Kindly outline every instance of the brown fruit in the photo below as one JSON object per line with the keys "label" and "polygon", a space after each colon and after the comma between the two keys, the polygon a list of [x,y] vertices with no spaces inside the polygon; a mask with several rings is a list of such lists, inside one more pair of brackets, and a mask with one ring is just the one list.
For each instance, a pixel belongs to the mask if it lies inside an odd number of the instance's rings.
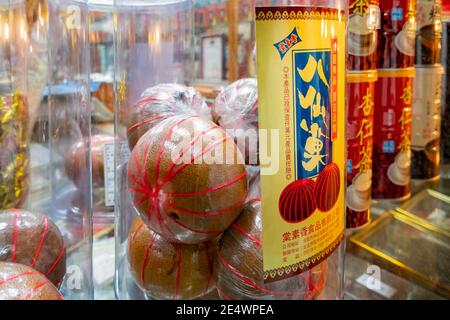
{"label": "brown fruit", "polygon": [[246,173],[241,154],[232,139],[220,127],[209,121],[197,116],[178,116],[165,120],[144,135],[133,150],[128,165],[128,184],[134,204],[144,222],[152,229],[171,241],[192,244],[210,240],[223,232],[237,217],[247,195],[247,186]]}
{"label": "brown fruit", "polygon": [[30,267],[21,264],[5,262],[0,262],[0,300],[63,300],[62,296],[55,286],[42,274]]}
{"label": "brown fruit", "polygon": [[136,218],[131,229],[127,254],[131,272],[137,284],[151,296],[157,299],[194,299],[208,293],[214,287],[213,276],[213,260],[215,245],[213,242],[207,242],[197,245],[193,245],[175,244],[167,241],[163,237],[152,231],[146,226],[140,218]]}
{"label": "brown fruit", "polygon": [[45,215],[24,210],[12,209],[0,211],[0,261],[5,261],[23,264],[32,267],[46,276],[55,286],[59,286],[66,272],[66,258],[64,240],[57,226]]}
{"label": "brown fruit", "polygon": [[[67,175],[75,184],[78,188],[84,191],[87,187],[88,171],[88,167],[87,163],[89,150],[87,144],[87,139],[85,138],[72,145],[65,154],[65,170]],[[97,135],[93,135],[90,140],[91,146],[92,176],[92,185],[99,188],[104,187],[104,148],[105,144],[112,144],[115,140],[113,136],[99,134]]]}
{"label": "brown fruit", "polygon": [[326,275],[327,261],[323,262],[309,270],[290,278],[265,284],[264,280],[262,246],[262,224],[261,203],[259,199],[253,199],[244,207],[240,216],[223,235],[219,242],[217,253],[215,272],[216,285],[220,296],[224,299],[242,300],[279,299],[314,299],[320,294],[324,286]]}
{"label": "brown fruit", "polygon": [[123,117],[127,130],[128,141],[130,149],[133,149],[140,137],[144,135],[147,131],[168,117],[180,114],[193,115],[200,115],[210,120],[210,110],[201,94],[195,88],[177,84],[159,84],[159,85],[149,88],[143,93],[140,99],[124,111],[125,113]]}

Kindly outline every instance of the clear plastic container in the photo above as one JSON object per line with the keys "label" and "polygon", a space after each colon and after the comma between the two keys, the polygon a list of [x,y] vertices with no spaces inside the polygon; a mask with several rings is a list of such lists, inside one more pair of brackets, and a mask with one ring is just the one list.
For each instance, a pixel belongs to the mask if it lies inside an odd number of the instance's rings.
{"label": "clear plastic container", "polygon": [[[208,107],[202,94],[192,88],[194,50],[192,44],[194,9],[193,2],[186,0],[161,0],[152,2],[115,0],[115,8],[117,13],[116,54],[116,130],[115,161],[116,183],[116,267],[115,292],[118,299],[304,299],[340,299],[343,295],[343,263],[344,245],[342,240],[324,262],[290,278],[268,284],[264,283],[262,239],[262,213],[260,200],[257,137],[249,149],[239,143],[240,136],[226,130],[240,128],[258,130],[257,83],[255,79],[244,78],[227,85],[213,103],[213,108]],[[313,6],[346,9],[345,1],[297,1],[295,5]],[[345,206],[337,219],[344,226]],[[261,1],[260,5],[277,5],[274,1]],[[225,1],[226,5],[237,5],[239,1]],[[220,17],[221,3],[214,18]],[[345,82],[345,68],[340,79]],[[256,154],[256,161],[248,161]],[[254,23],[252,14],[250,24]]]}
{"label": "clear plastic container", "polygon": [[[3,66],[8,66],[1,71],[6,81],[2,83],[3,109],[0,113],[2,118],[0,146],[5,151],[5,143],[13,147],[8,150],[16,150],[14,155],[1,151],[0,171],[2,178],[12,170],[15,175],[15,190],[2,191],[0,198],[16,198],[22,201],[3,201],[0,208],[1,234],[5,233],[7,237],[0,236],[0,252],[5,253],[1,258],[13,262],[27,264],[42,273],[58,287],[64,299],[88,299],[93,297],[91,252],[92,240],[91,175],[90,145],[89,50],[87,31],[87,3],[82,1],[58,1],[50,0],[45,4],[37,1],[34,15],[30,15],[27,24],[24,1],[1,1],[1,25],[3,38],[1,47]],[[7,238],[12,229],[16,235],[12,255],[9,254]],[[12,164],[4,163],[5,159],[16,159]],[[12,105],[8,103],[8,95],[12,100]],[[22,242],[26,237],[30,242]],[[5,19],[8,15],[14,19]]]}

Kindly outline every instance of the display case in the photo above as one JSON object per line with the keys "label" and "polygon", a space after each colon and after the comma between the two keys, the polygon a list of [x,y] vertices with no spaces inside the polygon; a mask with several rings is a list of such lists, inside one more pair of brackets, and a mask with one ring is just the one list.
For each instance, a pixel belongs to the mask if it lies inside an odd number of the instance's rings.
{"label": "display case", "polygon": [[430,291],[445,298],[449,299],[449,280],[448,265],[450,256],[448,235],[427,223],[417,223],[417,220],[400,212],[392,211],[384,214],[369,226],[352,236],[348,244],[350,252],[380,268],[387,270]]}
{"label": "display case", "polygon": [[[1,1],[1,8],[2,105],[0,113],[2,121],[0,139],[1,206],[0,211],[0,260],[26,265],[43,274],[49,280],[39,285],[39,279],[11,282],[19,292],[23,289],[18,286],[25,284],[38,286],[20,298],[29,299],[52,298],[62,299],[88,299],[93,297],[91,256],[92,233],[90,130],[89,75],[89,44],[87,40],[87,3],[82,1],[57,1],[49,0],[30,3],[36,10],[27,20],[24,1]],[[2,264],[0,275],[31,271],[15,267],[5,268]],[[61,294],[49,295],[52,288],[58,288]]]}
{"label": "display case", "polygon": [[[191,86],[194,82],[193,37],[194,2],[186,0],[130,1],[115,0],[115,9],[117,14],[115,63],[116,122],[115,151],[116,265],[115,290],[118,299],[337,299],[343,297],[344,219],[345,215],[344,192],[344,163],[342,150],[344,136],[333,131],[331,103],[342,111],[337,120],[341,129],[345,110],[346,8],[344,1],[296,1],[290,6],[279,6],[274,2],[256,2],[261,14],[266,10],[276,12],[287,11],[302,24],[311,22],[311,31],[323,30],[323,42],[308,38],[306,48],[323,52],[314,56],[317,68],[323,70],[313,74],[305,69],[306,82],[319,86],[327,109],[319,112],[328,134],[336,135],[327,147],[326,165],[318,167],[317,174],[302,179],[292,176],[288,179],[295,185],[272,199],[272,195],[260,191],[260,169],[258,139],[258,110],[261,102],[258,98],[258,83],[256,79],[237,76],[223,87],[211,105],[207,106],[204,95]],[[223,60],[219,55],[231,40],[213,32],[196,41],[206,54],[213,52],[216,69],[206,66],[216,80],[225,81]],[[307,217],[296,217],[304,213],[292,208],[291,213],[298,221],[289,221],[289,205],[277,197],[289,200],[304,184],[306,189],[316,182],[325,192],[313,191],[316,203]],[[278,230],[270,236],[266,231],[264,203],[282,204],[277,211],[277,224],[283,225],[284,235]],[[271,257],[267,252],[271,238],[278,246],[272,260],[283,264],[277,273],[263,264],[263,257]],[[197,9],[197,21],[220,21],[225,25],[225,7],[218,5],[216,13],[199,18]],[[252,29],[258,15],[258,11],[247,15]],[[307,122],[311,129],[302,138],[312,135],[316,124]],[[300,257],[300,248],[307,249],[308,255]],[[337,184],[337,188],[329,189],[326,181]],[[293,24],[288,15],[282,23]],[[285,114],[279,109],[277,119]],[[226,4],[237,6],[236,0]],[[258,61],[266,61],[262,53]],[[331,154],[331,143],[335,151]]]}

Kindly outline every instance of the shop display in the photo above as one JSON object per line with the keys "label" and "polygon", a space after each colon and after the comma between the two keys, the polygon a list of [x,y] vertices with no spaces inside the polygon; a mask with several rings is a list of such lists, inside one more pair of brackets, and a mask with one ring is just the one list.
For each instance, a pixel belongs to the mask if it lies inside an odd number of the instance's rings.
{"label": "shop display", "polygon": [[160,84],[145,90],[142,94],[140,99],[124,111],[123,119],[127,127],[127,132],[128,142],[131,149],[135,146],[140,137],[146,133],[151,128],[166,118],[177,114],[196,115],[200,115],[211,120],[210,110],[201,94],[193,88],[177,84]]}
{"label": "shop display", "polygon": [[436,65],[432,66],[416,66],[415,70],[416,74],[414,81],[414,93],[412,109],[412,136],[411,145],[412,149],[411,168],[411,175],[412,179],[433,179],[439,177],[440,153],[441,108],[442,78],[444,71],[441,65]]}
{"label": "shop display", "polygon": [[234,139],[245,158],[246,164],[256,165],[259,163],[258,146],[258,102],[257,83],[256,79],[250,78],[245,78],[237,81],[227,86],[219,93],[211,110],[213,120],[228,132]]}
{"label": "shop display", "polygon": [[371,189],[372,185],[372,157],[373,147],[375,84],[377,80],[377,71],[355,72],[347,72],[348,103],[346,133],[347,137],[347,180],[346,203],[347,207],[346,218],[346,228],[355,228],[363,226],[370,222]]}
{"label": "shop display", "polygon": [[218,292],[222,299],[230,300],[287,299],[314,299],[320,295],[325,285],[327,269],[327,260],[306,272],[287,279],[267,284],[264,283],[262,241],[262,223],[261,200],[252,198],[243,209],[239,217],[220,239],[217,254],[215,273]]}
{"label": "shop display", "polygon": [[415,41],[415,31],[416,29],[415,20],[416,0],[381,0],[379,4],[381,13],[381,29],[378,33],[378,52],[377,56],[378,62],[378,68],[382,69],[391,68],[404,68],[413,67],[414,63]]}
{"label": "shop display", "polygon": [[197,298],[206,294],[214,288],[213,273],[213,262],[216,244],[215,241],[191,245],[187,244],[180,244],[171,243],[161,236],[147,228],[147,227],[141,219],[137,218],[134,223],[130,232],[128,253],[127,253],[131,271],[137,284],[147,293],[153,298],[162,299],[192,299]]}
{"label": "shop display", "polygon": [[439,64],[441,61],[441,45],[442,31],[441,14],[442,0],[416,0],[416,42],[415,65],[430,65]]}
{"label": "shop display", "polygon": [[404,199],[410,196],[411,141],[412,133],[411,129],[412,121],[413,79],[415,72],[413,68],[407,69],[378,69],[378,79],[375,86],[374,122],[373,147],[373,163],[377,163],[373,171],[372,184],[372,197],[375,199]]}
{"label": "shop display", "polygon": [[24,210],[9,209],[11,210],[0,211],[0,261],[7,261],[27,265],[40,272],[48,278],[55,286],[59,286],[66,272],[66,255],[63,237],[57,226],[45,215]]}
{"label": "shop display", "polygon": [[142,136],[133,150],[128,165],[128,184],[134,203],[141,217],[150,228],[172,241],[192,244],[212,239],[224,231],[237,216],[247,196],[246,172],[242,156],[233,140],[221,128],[210,121],[197,116],[175,116],[161,122]]}
{"label": "shop display", "polygon": [[366,1],[356,0],[351,0],[349,4],[349,15],[350,13],[348,31],[348,61],[347,68],[350,70],[372,70],[377,68],[377,34],[380,27],[380,11],[379,4],[380,0],[370,0]]}
{"label": "shop display", "polygon": [[0,300],[62,300],[63,298],[54,285],[42,274],[27,266],[19,264],[6,262],[0,262]]}
{"label": "shop display", "polygon": [[17,207],[21,207],[25,202],[27,197],[29,186],[29,155],[28,128],[28,106],[26,98],[23,94],[17,93],[6,95],[0,93],[0,191],[0,209],[5,209]]}

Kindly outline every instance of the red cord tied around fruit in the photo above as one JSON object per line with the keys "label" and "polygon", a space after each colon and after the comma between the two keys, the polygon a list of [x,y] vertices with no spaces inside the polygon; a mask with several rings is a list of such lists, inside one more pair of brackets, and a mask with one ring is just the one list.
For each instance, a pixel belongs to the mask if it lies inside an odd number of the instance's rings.
{"label": "red cord tied around fruit", "polygon": [[148,228],[141,219],[136,218],[132,226],[129,238],[127,256],[131,272],[137,284],[148,294],[153,298],[162,299],[193,299],[198,298],[208,293],[214,288],[213,273],[213,258],[216,246],[216,240],[193,245],[188,245],[170,242]]}
{"label": "red cord tied around fruit", "polygon": [[247,178],[243,159],[236,145],[223,129],[212,122],[198,116],[176,116],[165,120],[142,136],[133,150],[128,165],[128,186],[135,206],[144,222],[154,231],[162,235],[170,241],[193,244],[211,240],[228,228],[237,216],[247,197]]}
{"label": "red cord tied around fruit", "polygon": [[211,119],[210,110],[204,99],[198,91],[192,87],[188,87],[180,84],[161,84],[146,89],[142,94],[140,99],[126,109],[126,113],[123,117],[123,121],[127,128],[127,137],[130,148],[134,148],[138,140],[150,129],[163,120],[178,114],[191,115],[199,115],[209,120]]}
{"label": "red cord tied around fruit", "polygon": [[269,283],[264,283],[262,239],[262,222],[261,203],[260,199],[252,199],[244,207],[239,217],[230,228],[225,231],[219,242],[217,253],[215,272],[216,283],[219,295],[224,299],[230,300],[241,299],[292,299],[296,300],[303,299],[307,300],[316,298],[322,291],[325,285],[327,269],[327,260],[309,270],[289,278]]}
{"label": "red cord tied around fruit", "polygon": [[282,192],[279,199],[279,210],[282,218],[289,223],[296,223],[304,221],[312,215],[317,209],[322,212],[327,212],[333,208],[337,201],[340,191],[340,171],[338,166],[334,163],[330,163],[320,172],[316,180],[308,179],[299,179],[289,184]]}

